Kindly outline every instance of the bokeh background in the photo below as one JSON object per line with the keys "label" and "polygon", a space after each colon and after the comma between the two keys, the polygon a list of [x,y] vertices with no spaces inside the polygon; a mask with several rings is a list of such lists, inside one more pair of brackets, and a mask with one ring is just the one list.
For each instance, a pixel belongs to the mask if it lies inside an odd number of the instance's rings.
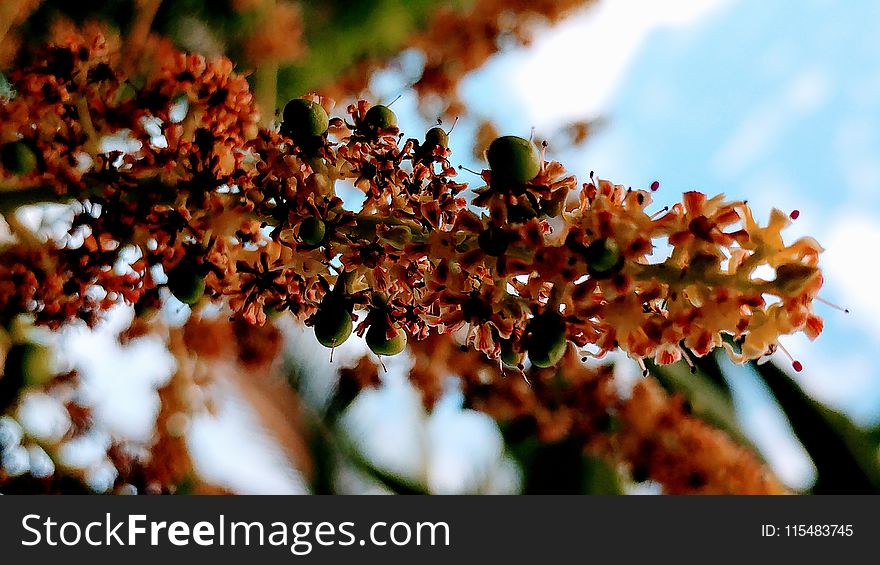
{"label": "bokeh background", "polygon": [[[629,186],[645,187],[659,180],[658,204],[671,204],[687,189],[748,200],[761,220],[774,208],[801,211],[786,238],[813,235],[826,248],[822,261],[826,282],[823,298],[850,309],[850,313],[819,305],[826,322],[824,333],[814,343],[801,336],[788,337],[783,344],[806,368],[794,378],[810,396],[841,413],[865,432],[858,441],[877,461],[876,430],[880,420],[880,367],[875,360],[880,338],[880,302],[877,298],[878,264],[873,254],[880,246],[880,61],[880,3],[869,0],[842,3],[824,0],[766,2],[761,0],[603,0],[576,10],[557,25],[537,24],[531,44],[504,49],[481,68],[462,78],[459,93],[468,113],[456,125],[450,140],[454,161],[479,170],[483,165],[472,155],[473,141],[484,121],[495,123],[502,134],[536,135],[549,141],[548,154],[584,179],[591,172]],[[522,471],[506,448],[496,424],[485,415],[463,408],[454,380],[431,414],[424,412],[416,392],[403,377],[410,359],[403,355],[387,361],[382,387],[362,392],[341,419],[346,442],[373,467],[417,483],[434,493],[514,493],[522,489]],[[67,462],[89,469],[88,483],[99,492],[113,483],[115,470],[103,457],[111,435],[147,441],[158,406],[155,388],[169,377],[175,362],[159,340],[142,339],[123,349],[115,338],[133,314],[120,307],[98,331],[71,329],[53,337],[66,362],[83,374],[86,399],[105,425],[64,452]],[[241,493],[299,493],[310,489],[277,442],[260,428],[264,422],[240,386],[220,378],[212,387],[218,407],[187,422],[187,439],[199,472],[211,482]],[[808,489],[817,480],[817,466],[793,429],[785,408],[753,371],[723,362],[724,374],[732,395],[736,423],[784,482],[793,489]],[[359,340],[350,340],[334,354],[333,365],[308,330],[284,321],[287,367],[307,405],[320,406],[332,391],[336,368],[352,364],[367,350]],[[394,65],[371,76],[366,95],[380,103],[393,100],[403,131],[423,131],[432,122],[409,87],[424,60],[417,48],[396,55]],[[32,394],[23,400],[18,424],[5,417],[0,428],[7,440],[23,433],[45,437],[64,432],[64,416],[48,395]],[[335,492],[387,492],[389,487],[359,467],[341,465],[332,478]],[[52,463],[20,447],[3,451],[4,467],[34,472]],[[589,137],[579,145],[562,141],[572,122],[590,123]],[[638,377],[638,368],[621,357],[616,368],[622,387]],[[164,314],[174,323],[186,319],[187,306],[172,303]],[[658,492],[650,482],[626,486],[630,492]]]}

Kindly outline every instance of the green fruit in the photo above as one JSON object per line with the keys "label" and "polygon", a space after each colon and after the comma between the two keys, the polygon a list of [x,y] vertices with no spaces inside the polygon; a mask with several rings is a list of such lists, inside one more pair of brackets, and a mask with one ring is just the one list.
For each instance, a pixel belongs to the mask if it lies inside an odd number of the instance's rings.
{"label": "green fruit", "polygon": [[377,130],[385,130],[397,126],[397,116],[391,109],[383,105],[377,105],[370,108],[367,112],[364,118],[364,123],[370,128]]}
{"label": "green fruit", "polygon": [[618,244],[612,239],[599,239],[592,242],[587,248],[585,256],[589,271],[594,274],[599,274],[606,273],[618,266],[622,258]]}
{"label": "green fruit", "polygon": [[321,219],[313,217],[309,217],[300,222],[299,233],[300,238],[306,245],[316,246],[320,245],[324,240],[326,233],[326,225]]}
{"label": "green fruit", "polygon": [[283,122],[285,130],[292,136],[302,139],[321,136],[326,132],[329,126],[329,116],[321,105],[310,100],[302,99],[293,99],[287,103],[283,111]]}
{"label": "green fruit", "polygon": [[553,312],[548,312],[533,318],[527,328],[527,345],[529,361],[538,368],[545,368],[554,366],[561,360],[565,353],[567,346],[565,331],[565,323],[560,314]]}
{"label": "green fruit", "polygon": [[519,367],[523,362],[525,356],[524,352],[514,349],[514,340],[502,340],[500,344],[501,350],[500,357],[505,366],[512,367]]}
{"label": "green fruit", "polygon": [[168,278],[167,287],[178,300],[189,305],[195,305],[204,294],[206,287],[205,279],[197,265],[185,261],[168,271]]}
{"label": "green fruit", "polygon": [[503,136],[494,140],[490,145],[487,151],[487,158],[494,177],[498,180],[515,184],[523,184],[535,178],[541,170],[542,161],[541,156],[534,144],[527,140],[516,136]]}
{"label": "green fruit", "polygon": [[134,311],[136,316],[140,318],[146,318],[151,316],[158,310],[161,305],[161,300],[158,288],[154,288],[145,292],[134,304]]}
{"label": "green fruit", "polygon": [[38,163],[36,154],[25,142],[19,141],[4,144],[0,150],[0,162],[2,162],[3,168],[15,175],[26,175],[32,172],[36,169]]}
{"label": "green fruit", "polygon": [[396,355],[403,351],[407,344],[407,336],[404,330],[398,326],[395,325],[396,335],[389,339],[387,336],[387,325],[384,323],[378,323],[370,326],[365,337],[368,347],[377,355],[391,356]]}
{"label": "green fruit", "polygon": [[315,316],[314,327],[315,335],[319,342],[326,347],[332,348],[340,345],[346,341],[352,332],[353,326],[350,309],[343,297],[332,293],[325,295]]}
{"label": "green fruit", "polygon": [[55,374],[53,367],[51,349],[44,345],[31,342],[14,344],[8,351],[5,363],[3,381],[10,380],[9,384],[17,383],[21,386],[37,386],[47,383]]}
{"label": "green fruit", "polygon": [[448,147],[448,134],[441,127],[434,127],[429,129],[425,137],[425,146],[432,150],[438,146],[445,148]]}

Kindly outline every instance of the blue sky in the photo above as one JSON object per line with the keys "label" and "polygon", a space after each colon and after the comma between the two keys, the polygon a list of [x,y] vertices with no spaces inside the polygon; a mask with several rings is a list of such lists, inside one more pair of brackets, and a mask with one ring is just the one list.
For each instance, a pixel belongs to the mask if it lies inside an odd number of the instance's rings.
{"label": "blue sky", "polygon": [[[783,342],[807,367],[798,378],[806,390],[865,424],[880,421],[880,372],[873,358],[880,339],[880,306],[873,291],[880,270],[872,253],[880,244],[880,38],[876,32],[880,3],[869,1],[839,3],[828,0],[782,1],[741,0],[657,3],[624,0],[618,3],[603,2],[542,36],[527,50],[506,54],[469,79],[467,91],[475,105],[492,118],[522,132],[532,126],[550,132],[572,119],[602,115],[608,122],[584,147],[562,151],[556,156],[581,177],[592,170],[619,183],[642,187],[660,179],[659,204],[672,203],[682,191],[695,189],[749,200],[758,217],[766,217],[771,207],[802,212],[787,237],[815,236],[826,249],[822,259],[827,284],[821,296],[852,309],[850,316],[819,304],[817,309],[826,319],[825,333],[814,343],[796,335]],[[784,421],[755,380],[743,373],[734,382],[745,427],[753,431],[784,478],[795,484],[808,484],[812,472],[798,445],[787,436]]]}

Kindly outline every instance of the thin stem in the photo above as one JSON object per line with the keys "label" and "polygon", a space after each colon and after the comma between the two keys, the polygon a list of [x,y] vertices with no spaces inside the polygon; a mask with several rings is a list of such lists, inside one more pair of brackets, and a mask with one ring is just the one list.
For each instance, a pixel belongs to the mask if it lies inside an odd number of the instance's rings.
{"label": "thin stem", "polygon": [[161,0],[138,0],[137,15],[130,32],[128,35],[127,61],[130,69],[137,69],[138,67],[151,30],[152,24],[161,4]]}
{"label": "thin stem", "polygon": [[[274,61],[264,63],[256,70],[254,88],[257,105],[261,112],[260,122],[263,127],[269,128],[274,120],[277,101],[278,63]],[[270,17],[276,5],[276,0],[267,0],[261,7],[260,18],[264,20]]]}
{"label": "thin stem", "polygon": [[100,137],[96,129],[92,120],[87,100],[81,96],[77,100],[77,111],[80,124],[87,136],[88,140],[86,147],[88,152],[94,156],[99,152],[100,144]]}
{"label": "thin stem", "polygon": [[275,117],[277,96],[277,87],[278,63],[264,64],[255,72],[255,86],[254,88],[258,107],[261,109],[260,124],[266,128],[270,128]]}

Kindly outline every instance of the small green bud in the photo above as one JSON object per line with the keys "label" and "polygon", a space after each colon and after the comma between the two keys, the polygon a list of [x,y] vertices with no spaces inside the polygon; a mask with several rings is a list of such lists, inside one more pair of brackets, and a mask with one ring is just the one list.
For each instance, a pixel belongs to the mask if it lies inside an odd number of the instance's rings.
{"label": "small green bud", "polygon": [[445,148],[448,147],[448,134],[440,127],[434,127],[429,129],[425,137],[425,146],[431,150],[438,146]]}
{"label": "small green bud", "polygon": [[21,176],[29,174],[37,168],[38,163],[36,154],[28,144],[22,141],[18,141],[5,144],[0,149],[0,161],[5,169],[10,173]]}
{"label": "small green bud", "polygon": [[191,261],[185,259],[167,273],[168,278],[167,287],[175,297],[180,301],[191,306],[197,303],[201,299],[204,294],[206,287],[204,276],[198,265]]}
{"label": "small green bud", "polygon": [[307,217],[300,223],[299,232],[300,239],[307,245],[316,246],[320,245],[324,240],[326,233],[326,226],[325,222],[318,218],[314,217]]}
{"label": "small green bud", "polygon": [[332,348],[340,345],[346,341],[352,332],[353,326],[350,308],[343,297],[334,293],[328,293],[322,300],[315,317],[314,326],[315,335],[319,342],[326,347]]}
{"label": "small green bud", "polygon": [[377,105],[370,108],[367,112],[364,118],[364,122],[367,127],[377,130],[385,130],[397,126],[397,116],[391,109],[383,105]]}
{"label": "small green bud", "polygon": [[590,274],[604,274],[616,268],[620,263],[622,258],[619,247],[615,240],[604,238],[593,241],[587,248],[585,256]]}
{"label": "small green bud", "polygon": [[541,156],[534,144],[528,140],[514,136],[503,136],[496,139],[490,144],[486,155],[495,180],[517,184],[524,184],[536,177],[542,168]]}
{"label": "small green bud", "polygon": [[500,344],[501,352],[500,357],[505,366],[516,368],[523,364],[525,353],[514,348],[514,340],[501,340]]}
{"label": "small green bud", "polygon": [[52,350],[47,346],[32,342],[25,342],[12,345],[7,354],[4,370],[3,380],[10,379],[10,381],[20,383],[24,386],[38,386],[49,382],[55,374],[53,367]]}
{"label": "small green bud", "polygon": [[377,355],[391,356],[396,355],[403,351],[407,344],[407,336],[405,332],[401,327],[396,325],[394,329],[397,333],[391,338],[387,338],[388,329],[386,323],[380,322],[370,326],[365,337],[368,347]]}
{"label": "small green bud", "polygon": [[529,359],[534,366],[541,368],[546,368],[556,365],[564,356],[567,346],[565,323],[560,314],[553,312],[547,312],[533,318],[529,323],[526,330],[528,355]]}
{"label": "small green bud", "polygon": [[329,127],[329,116],[322,106],[314,101],[297,98],[288,102],[283,111],[283,125],[286,133],[298,139],[306,139],[323,135]]}

